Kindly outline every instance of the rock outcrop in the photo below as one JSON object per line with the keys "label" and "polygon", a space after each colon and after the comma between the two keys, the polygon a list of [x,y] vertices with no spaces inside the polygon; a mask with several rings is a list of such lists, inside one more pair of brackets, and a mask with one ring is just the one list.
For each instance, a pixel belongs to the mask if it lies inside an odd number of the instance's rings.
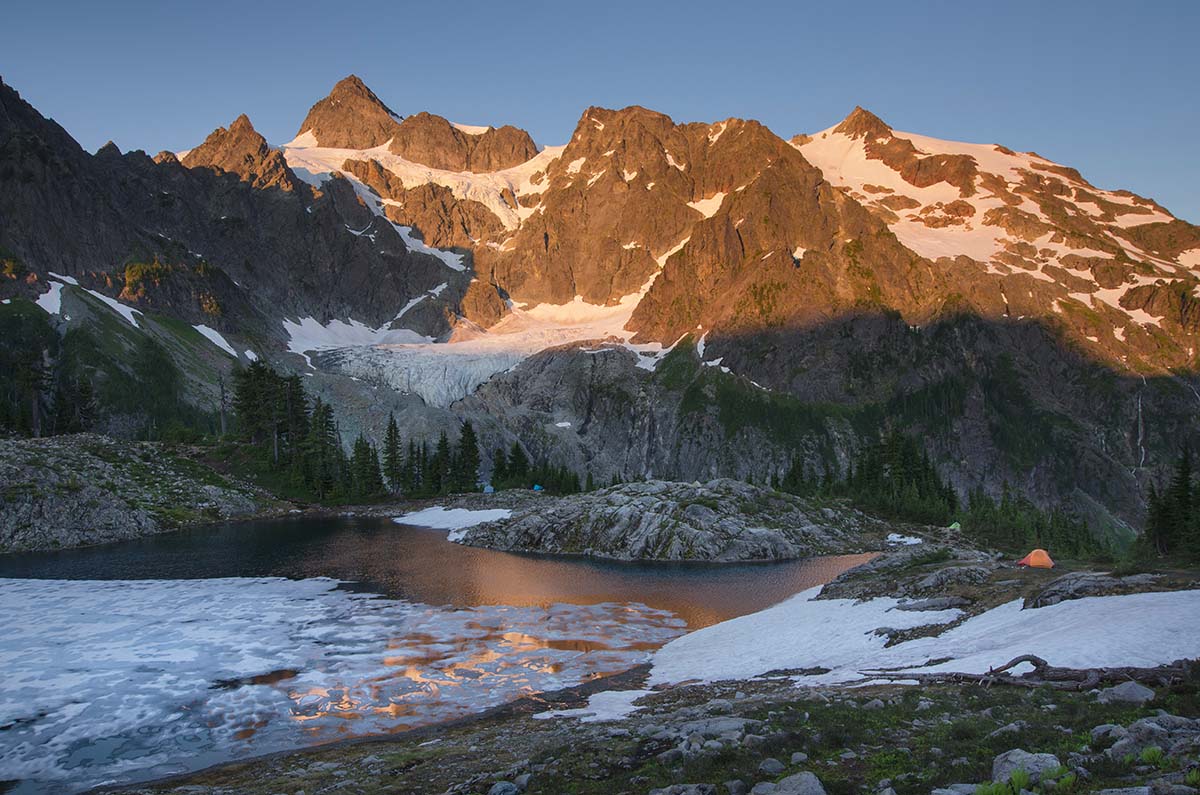
{"label": "rock outcrop", "polygon": [[399,123],[389,148],[392,152],[413,162],[448,171],[491,172],[510,168],[530,160],[538,151],[528,132],[508,125],[498,128],[487,127],[485,131],[477,133],[463,131],[442,117],[424,111],[407,117]]}
{"label": "rock outcrop", "polygon": [[731,480],[715,480],[704,484],[655,481],[625,484],[589,493],[565,497],[521,511],[504,520],[483,524],[465,531],[462,543],[502,550],[582,555],[621,560],[708,561],[722,562],[782,560],[814,555],[855,552],[877,547],[885,525],[847,507],[819,507],[799,498]]}
{"label": "rock outcrop", "polygon": [[120,442],[98,435],[82,434],[41,439],[0,440],[0,552],[56,549],[138,538],[188,524],[244,516],[263,509],[268,503],[249,487],[235,483],[201,465],[167,454],[160,446],[149,443]]}

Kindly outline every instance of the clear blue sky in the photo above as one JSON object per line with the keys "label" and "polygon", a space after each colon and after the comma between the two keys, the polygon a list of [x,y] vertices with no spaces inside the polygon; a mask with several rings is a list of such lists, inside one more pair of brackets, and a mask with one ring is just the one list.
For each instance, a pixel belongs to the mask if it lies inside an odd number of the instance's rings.
{"label": "clear blue sky", "polygon": [[953,2],[754,2],[747,0],[672,2],[452,2],[258,2],[14,2],[1,11],[0,75],[92,151],[111,138],[123,149],[185,149],[245,111],[270,142],[290,140],[308,108],[345,74],[357,73],[399,114],[427,110],[464,123],[512,123],[529,129],[539,143],[564,143],[585,106],[643,104],[683,121],[754,117],[784,136],[830,127],[860,103],[898,129],[958,140],[1001,143],[1072,165],[1099,187],[1124,188],[1155,198],[1183,218],[1200,223],[1200,42],[1200,1],[1153,1]]}

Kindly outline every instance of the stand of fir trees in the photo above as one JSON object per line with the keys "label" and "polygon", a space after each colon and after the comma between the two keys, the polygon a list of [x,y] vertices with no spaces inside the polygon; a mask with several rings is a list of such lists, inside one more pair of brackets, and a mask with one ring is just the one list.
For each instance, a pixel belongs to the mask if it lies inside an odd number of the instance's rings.
{"label": "stand of fir trees", "polygon": [[1146,528],[1142,541],[1145,551],[1158,555],[1182,555],[1193,558],[1200,558],[1200,485],[1195,481],[1193,460],[1190,448],[1184,447],[1177,458],[1171,478],[1164,488],[1160,489],[1152,485],[1148,495],[1148,510]]}
{"label": "stand of fir trees", "polygon": [[796,458],[786,474],[774,483],[777,489],[802,496],[845,498],[863,510],[888,519],[939,526],[958,520],[965,535],[987,546],[1013,552],[1041,546],[1065,557],[1088,557],[1106,553],[1084,521],[1062,511],[1044,511],[1025,498],[1005,489],[998,501],[980,491],[972,492],[965,506],[960,505],[955,490],[943,481],[928,455],[915,440],[892,430],[875,444],[866,447],[857,455],[844,475],[836,475],[827,468],[819,472],[809,470]]}
{"label": "stand of fir trees", "polygon": [[[531,489],[538,485],[547,493],[560,494],[578,493],[583,489],[578,473],[565,467],[556,467],[546,463],[532,466],[523,449],[517,442],[507,451],[499,447],[493,454],[492,486],[496,489]],[[589,491],[591,488],[591,480],[589,475]]]}
{"label": "stand of fir trees", "polygon": [[480,458],[477,437],[471,424],[465,422],[454,444],[443,431],[432,450],[427,444],[411,440],[405,448],[394,416],[389,416],[381,451],[362,434],[355,439],[347,456],[333,414],[333,407],[318,398],[309,403],[299,376],[283,376],[261,361],[235,373],[233,406],[237,422],[237,435],[242,444],[250,448],[271,471],[286,474],[290,484],[321,502],[376,499],[390,493],[415,498],[478,490]]}

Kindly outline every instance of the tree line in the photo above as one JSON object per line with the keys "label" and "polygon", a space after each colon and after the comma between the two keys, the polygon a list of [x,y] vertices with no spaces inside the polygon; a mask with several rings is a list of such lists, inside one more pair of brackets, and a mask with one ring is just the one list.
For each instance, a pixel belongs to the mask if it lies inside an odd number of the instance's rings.
{"label": "tree line", "polygon": [[381,450],[360,432],[346,454],[332,406],[318,397],[309,402],[299,375],[283,376],[266,363],[257,362],[234,372],[233,407],[237,422],[237,436],[276,472],[286,473],[292,484],[307,491],[318,501],[369,499],[400,492],[411,498],[477,490],[480,461],[477,438],[470,423],[464,423],[458,440],[453,445],[444,431],[431,451],[427,443],[411,440],[404,446],[394,415],[389,417]]}
{"label": "tree line", "polygon": [[1071,513],[1058,510],[1045,511],[1005,486],[998,500],[976,489],[962,505],[955,490],[943,480],[928,454],[916,440],[892,429],[877,442],[861,449],[843,474],[826,467],[820,472],[807,469],[799,458],[795,458],[786,473],[773,484],[777,489],[802,496],[842,497],[861,509],[888,519],[943,526],[958,520],[964,535],[989,546],[1013,552],[1039,546],[1052,549],[1065,556],[1091,556],[1105,552],[1085,521]]}
{"label": "tree line", "polygon": [[1163,488],[1151,484],[1147,496],[1148,509],[1146,529],[1141,540],[1147,551],[1160,555],[1173,555],[1182,554],[1193,558],[1200,557],[1200,486],[1197,482],[1191,450],[1185,445],[1178,456],[1170,478]]}

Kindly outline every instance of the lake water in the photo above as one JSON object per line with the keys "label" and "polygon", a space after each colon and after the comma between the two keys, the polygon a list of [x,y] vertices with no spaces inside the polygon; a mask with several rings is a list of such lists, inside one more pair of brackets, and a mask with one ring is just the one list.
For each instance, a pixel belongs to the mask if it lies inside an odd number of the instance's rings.
{"label": "lake water", "polygon": [[502,553],[449,543],[445,532],[399,525],[375,517],[283,520],[229,524],[80,550],[0,556],[0,780],[21,780],[16,792],[67,792],[102,783],[143,780],[243,757],[355,736],[392,733],[469,714],[530,693],[561,688],[645,662],[655,648],[687,631],[764,608],[804,589],[827,581],[870,555],[836,556],[773,565],[627,564]]}

